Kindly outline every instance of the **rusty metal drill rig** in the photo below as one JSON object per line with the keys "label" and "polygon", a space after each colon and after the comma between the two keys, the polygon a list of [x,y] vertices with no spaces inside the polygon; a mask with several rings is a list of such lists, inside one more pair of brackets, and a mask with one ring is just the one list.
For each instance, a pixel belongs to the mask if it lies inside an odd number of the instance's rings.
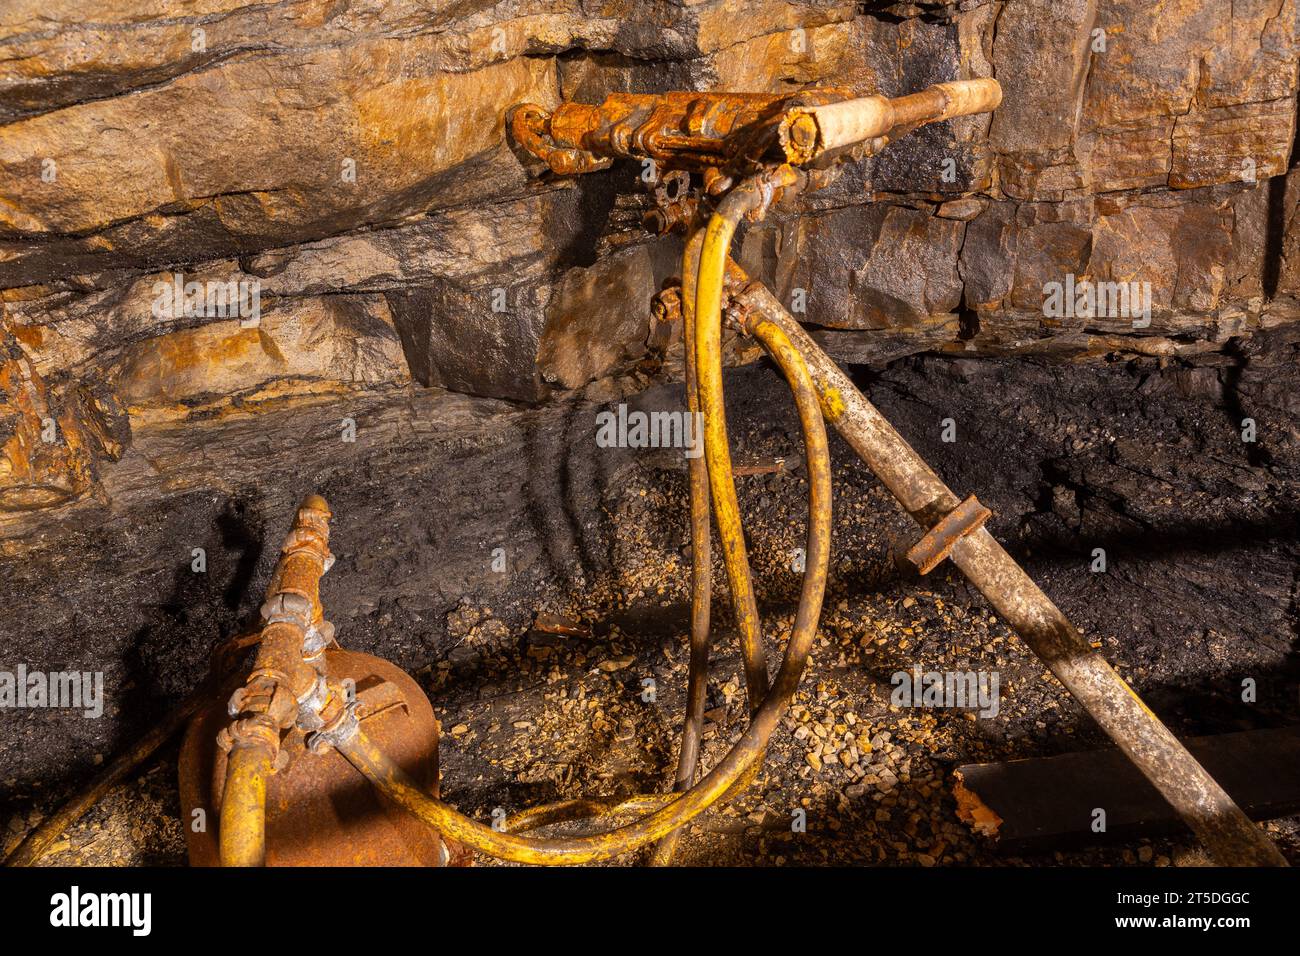
{"label": "rusty metal drill rig", "polygon": [[[680,289],[659,299],[659,314],[681,323],[686,347],[685,404],[704,418],[704,456],[689,463],[693,571],[690,674],[674,789],[615,800],[598,797],[533,808],[495,828],[459,813],[437,795],[437,724],[419,686],[390,663],[338,649],[319,602],[319,580],[329,566],[327,503],[314,495],[303,501],[267,595],[253,670],[219,707],[194,712],[180,768],[185,812],[203,811],[219,821],[216,833],[190,836],[191,862],[234,866],[363,863],[438,865],[462,862],[470,848],[504,860],[537,864],[593,864],[652,846],[651,862],[670,863],[681,826],[746,786],[801,680],[819,622],[829,560],[832,483],[825,424],[835,427],[922,529],[909,557],[923,575],[949,559],[967,576],[1186,822],[1219,864],[1285,865],[1280,853],[984,528],[990,512],[973,496],[961,501],[908,445],[770,292],[729,258],[730,243],[742,220],[759,221],[771,207],[829,185],[852,162],[923,125],[995,110],[1003,94],[996,80],[984,78],[944,83],[895,99],[832,88],[787,95],[721,93],[613,94],[598,106],[565,102],[552,111],[527,103],[511,109],[507,126],[516,145],[557,177],[603,170],[621,158],[654,162],[656,207],[645,220],[654,232],[680,232],[685,239]],[[805,570],[799,606],[778,673],[771,682],[733,478],[723,401],[721,334],[724,320],[758,341],[791,388],[802,428],[810,487]],[[722,760],[697,780],[710,640],[710,558],[714,523],[721,544],[746,677],[751,722]],[[536,836],[526,832],[569,819],[630,816],[632,821],[584,836]],[[29,838],[26,854],[39,853],[44,828]]]}

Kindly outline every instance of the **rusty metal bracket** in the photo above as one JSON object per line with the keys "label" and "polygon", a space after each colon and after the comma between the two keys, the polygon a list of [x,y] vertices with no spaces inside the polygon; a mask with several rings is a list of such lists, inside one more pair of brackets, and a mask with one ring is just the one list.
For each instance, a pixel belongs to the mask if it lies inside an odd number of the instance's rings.
{"label": "rusty metal bracket", "polygon": [[907,553],[908,560],[915,565],[922,575],[927,574],[950,555],[953,548],[962,538],[983,526],[987,519],[992,516],[992,512],[971,495],[946,515],[921,537]]}
{"label": "rusty metal bracket", "polygon": [[520,104],[509,114],[508,122],[511,133],[516,142],[530,153],[547,164],[553,173],[563,176],[574,175],[606,169],[613,165],[612,157],[600,157],[588,150],[570,145],[564,146],[556,145],[550,134],[550,114],[534,104]]}

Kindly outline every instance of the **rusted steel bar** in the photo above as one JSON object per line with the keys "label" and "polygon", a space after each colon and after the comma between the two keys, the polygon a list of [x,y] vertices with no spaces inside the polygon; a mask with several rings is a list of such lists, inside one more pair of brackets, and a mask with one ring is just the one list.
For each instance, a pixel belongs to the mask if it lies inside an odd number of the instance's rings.
{"label": "rusted steel bar", "polygon": [[[1288,865],[1276,847],[1251,821],[1107,662],[1098,654],[983,526],[953,544],[951,559],[1174,808],[1220,865]],[[733,297],[742,310],[760,314],[783,329],[804,357],[813,376],[825,415],[919,525],[929,530],[961,502],[760,282],[749,282]],[[744,283],[745,274],[733,263],[730,267],[734,281]]]}
{"label": "rusted steel bar", "polygon": [[990,510],[979,503],[975,496],[971,495],[928,530],[908,552],[907,556],[922,575],[928,574],[950,555],[957,542],[983,525],[992,514]]}
{"label": "rusted steel bar", "polygon": [[234,690],[244,679],[227,676],[224,683],[214,683],[213,676],[229,674],[229,666],[234,664],[226,661],[227,654],[254,644],[258,635],[242,635],[221,646],[213,660],[213,674],[130,747],[116,757],[85,787],[25,836],[4,861],[4,866],[31,866],[48,852],[51,845],[107,793],[128,777],[135,768],[148,759],[210,701]]}
{"label": "rusted steel bar", "polygon": [[937,84],[919,92],[893,99],[876,95],[819,105],[794,105],[787,111],[780,122],[779,135],[787,162],[798,164],[815,162],[829,153],[885,136],[897,128],[910,130],[920,125],[947,120],[955,117],[992,111],[1001,103],[1001,88],[995,79],[987,78]]}

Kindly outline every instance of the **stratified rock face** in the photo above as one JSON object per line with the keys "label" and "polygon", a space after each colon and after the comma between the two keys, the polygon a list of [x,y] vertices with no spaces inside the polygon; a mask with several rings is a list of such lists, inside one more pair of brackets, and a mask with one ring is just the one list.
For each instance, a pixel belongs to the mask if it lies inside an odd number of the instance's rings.
{"label": "stratified rock face", "polygon": [[11,330],[0,302],[0,512],[30,510],[68,501],[91,489],[100,459],[119,457],[128,438],[126,420],[111,393],[79,387],[67,389],[62,395],[53,396]]}
{"label": "stratified rock face", "polygon": [[[1282,301],[1300,293],[1299,179],[1293,170],[1300,40],[1296,0],[963,0],[903,3],[820,0],[399,0],[345,4],[300,0],[265,8],[227,0],[190,0],[161,9],[141,0],[9,0],[0,10],[0,291],[7,306],[5,389],[8,469],[0,473],[0,508],[21,506],[68,496],[92,489],[95,457],[95,403],[125,408],[133,425],[253,410],[274,403],[417,384],[530,403],[634,367],[643,371],[672,334],[651,340],[650,299],[677,270],[681,239],[648,237],[639,221],[648,204],[635,163],[564,182],[547,176],[507,141],[502,118],[514,103],[600,102],[609,92],[708,89],[779,92],[832,84],[897,95],[950,79],[996,75],[1006,94],[997,114],[926,127],[847,172],[834,186],[743,234],[737,255],[844,356],[879,362],[918,350],[1082,358],[1137,352],[1193,360],[1297,315]],[[47,404],[67,418],[65,450],[33,449],[25,438]],[[1094,282],[1135,296],[1094,307],[1069,293]],[[168,287],[181,289],[177,309],[159,302]]]}

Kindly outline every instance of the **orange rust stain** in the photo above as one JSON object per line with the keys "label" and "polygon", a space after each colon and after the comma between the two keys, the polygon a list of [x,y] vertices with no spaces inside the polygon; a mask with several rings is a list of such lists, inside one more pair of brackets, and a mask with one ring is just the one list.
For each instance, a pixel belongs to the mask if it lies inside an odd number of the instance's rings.
{"label": "orange rust stain", "polygon": [[996,838],[1003,819],[991,808],[984,803],[975,792],[967,788],[960,773],[954,772],[953,793],[956,800],[958,817],[970,826],[975,833],[987,837]]}

